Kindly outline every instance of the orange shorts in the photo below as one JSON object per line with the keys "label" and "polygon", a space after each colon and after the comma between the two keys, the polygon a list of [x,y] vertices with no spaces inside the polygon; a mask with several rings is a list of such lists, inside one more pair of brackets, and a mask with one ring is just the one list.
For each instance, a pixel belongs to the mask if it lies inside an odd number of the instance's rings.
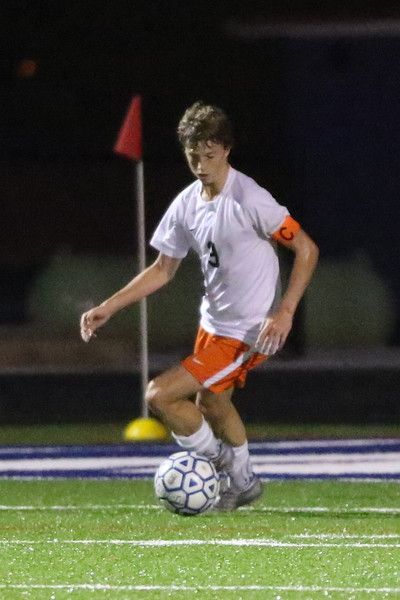
{"label": "orange shorts", "polygon": [[249,370],[265,360],[268,356],[250,350],[250,346],[239,340],[228,337],[224,337],[209,333],[200,327],[195,343],[194,353],[182,361],[182,365],[206,388],[215,393],[220,393],[232,387],[243,387]]}

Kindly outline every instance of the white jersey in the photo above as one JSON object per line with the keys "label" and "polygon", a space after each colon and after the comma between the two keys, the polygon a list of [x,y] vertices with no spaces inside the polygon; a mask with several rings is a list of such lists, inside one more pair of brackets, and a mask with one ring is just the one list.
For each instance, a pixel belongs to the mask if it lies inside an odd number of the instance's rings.
{"label": "white jersey", "polygon": [[183,258],[191,248],[199,255],[204,278],[205,292],[202,300],[200,325],[208,332],[241,340],[251,345],[255,342],[264,319],[273,311],[280,296],[280,279],[276,243],[271,237],[280,227],[289,214],[286,208],[278,204],[268,191],[261,187],[252,179],[230,167],[226,182],[221,193],[208,202],[201,197],[202,182],[196,181],[183,190],[170,205],[153,235],[150,244],[162,253],[170,257]]}

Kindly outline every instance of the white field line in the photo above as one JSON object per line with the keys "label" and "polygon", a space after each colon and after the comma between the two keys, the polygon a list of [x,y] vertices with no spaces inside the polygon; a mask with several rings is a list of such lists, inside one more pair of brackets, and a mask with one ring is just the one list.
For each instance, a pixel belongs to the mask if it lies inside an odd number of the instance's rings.
{"label": "white field line", "polygon": [[[328,514],[332,513],[337,514],[346,514],[350,513],[363,514],[361,513],[395,515],[400,514],[400,507],[328,507],[314,506],[306,507],[302,506],[298,507],[293,506],[289,507],[264,506],[260,507],[246,506],[238,509],[239,512],[260,512],[283,513],[288,514],[295,513]],[[86,504],[83,505],[0,505],[0,511],[75,511],[116,510],[154,510],[158,511],[165,510],[161,504]]]}
{"label": "white field line", "polygon": [[138,467],[157,468],[166,456],[154,456],[150,457],[146,456],[139,457],[135,456],[109,457],[110,456],[87,457],[72,457],[55,458],[15,459],[2,459],[0,462],[0,471],[16,470],[19,471],[27,470],[31,471],[54,470],[60,470],[64,471],[81,469],[84,470],[94,470],[133,467]]}
{"label": "white field line", "polygon": [[400,539],[400,534],[337,534],[333,534],[329,533],[325,534],[319,533],[321,534],[289,534],[283,535],[283,538],[296,539],[318,539],[325,540],[323,539],[333,540],[337,539],[339,540],[344,539],[348,540],[353,539],[360,539],[371,540],[375,539],[379,540],[392,539]]}
{"label": "white field line", "polygon": [[386,514],[395,515],[400,514],[400,508],[396,507],[345,507],[347,508],[339,507],[272,507],[264,506],[260,507],[248,506],[246,507],[242,507],[238,509],[239,511],[260,512],[283,513],[287,514],[294,513],[337,514],[354,514],[352,513],[360,514],[364,513],[375,514]]}
{"label": "white field line", "polygon": [[349,454],[338,453],[333,455],[327,454],[290,455],[280,456],[254,456],[252,460],[254,471],[258,474],[264,475],[283,474],[292,475],[301,474],[310,476],[319,474],[334,475],[359,474],[363,475],[374,474],[384,474],[391,475],[400,474],[400,452],[391,453],[373,453],[363,454],[359,453]]}
{"label": "white field line", "polygon": [[393,594],[398,594],[400,591],[400,587],[344,587],[322,586],[283,586],[261,585],[210,585],[206,586],[202,585],[191,586],[181,585],[121,585],[97,584],[0,584],[0,589],[31,590],[71,590],[128,592],[147,591],[158,591],[175,592],[185,591],[189,592],[208,591],[259,591],[292,592],[325,593],[334,592],[352,594],[358,593]]}
{"label": "white field line", "polygon": [[280,454],[258,454],[252,455],[252,463],[267,465],[268,468],[270,464],[286,464],[293,465],[307,463],[325,464],[328,463],[340,463],[349,464],[363,462],[378,463],[383,462],[400,461],[400,451],[386,452],[354,452],[350,453],[344,452],[327,453],[315,452],[317,453],[309,452],[300,454],[296,453]]}
{"label": "white field line", "polygon": [[[277,455],[254,455],[253,462],[255,472],[264,476],[275,474],[306,474],[311,476],[315,474],[345,475],[350,474],[385,474],[389,475],[400,474],[400,452],[372,452],[366,453],[358,452],[349,454],[344,452],[337,453],[317,453]],[[124,456],[120,457],[83,457],[3,459],[0,460],[0,474],[9,471],[16,471],[22,475],[24,471],[34,472],[69,471],[98,471],[103,469],[114,470],[120,470],[126,473],[148,473],[152,474],[163,460],[165,456],[141,457]]]}
{"label": "white field line", "polygon": [[179,547],[202,546],[248,547],[291,548],[297,548],[301,549],[310,548],[350,548],[354,549],[359,548],[400,548],[400,543],[350,542],[339,543],[319,542],[314,543],[294,542],[286,542],[274,539],[219,539],[209,540],[197,539],[163,540],[159,539],[153,540],[105,539],[107,540],[95,539],[82,539],[78,540],[68,539],[56,539],[38,540],[0,540],[0,546],[18,546],[27,545],[31,546],[52,545],[79,545],[88,546],[95,545],[112,546],[151,547]]}
{"label": "white field line", "polygon": [[318,440],[280,441],[274,442],[249,442],[249,449],[293,449],[316,448],[326,448],[347,447],[356,448],[354,447],[375,446],[381,446],[398,445],[400,442],[400,438],[366,438],[368,439]]}

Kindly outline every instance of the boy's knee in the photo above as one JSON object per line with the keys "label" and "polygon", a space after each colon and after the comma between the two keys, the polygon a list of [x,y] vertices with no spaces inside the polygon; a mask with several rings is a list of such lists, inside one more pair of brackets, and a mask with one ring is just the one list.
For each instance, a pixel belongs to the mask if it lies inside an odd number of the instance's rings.
{"label": "boy's knee", "polygon": [[165,412],[165,408],[168,402],[168,395],[166,391],[163,387],[158,384],[156,380],[149,381],[145,395],[145,400],[150,410],[156,415],[161,415]]}

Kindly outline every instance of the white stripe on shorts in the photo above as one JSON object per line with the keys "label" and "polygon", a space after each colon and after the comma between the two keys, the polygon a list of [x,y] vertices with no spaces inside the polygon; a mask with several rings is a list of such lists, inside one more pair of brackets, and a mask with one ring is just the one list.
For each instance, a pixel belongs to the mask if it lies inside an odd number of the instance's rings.
{"label": "white stripe on shorts", "polygon": [[254,352],[254,350],[250,349],[241,354],[235,361],[231,363],[226,367],[207,379],[207,380],[203,382],[203,386],[207,388],[221,380],[225,377],[231,373],[237,368],[247,361]]}

